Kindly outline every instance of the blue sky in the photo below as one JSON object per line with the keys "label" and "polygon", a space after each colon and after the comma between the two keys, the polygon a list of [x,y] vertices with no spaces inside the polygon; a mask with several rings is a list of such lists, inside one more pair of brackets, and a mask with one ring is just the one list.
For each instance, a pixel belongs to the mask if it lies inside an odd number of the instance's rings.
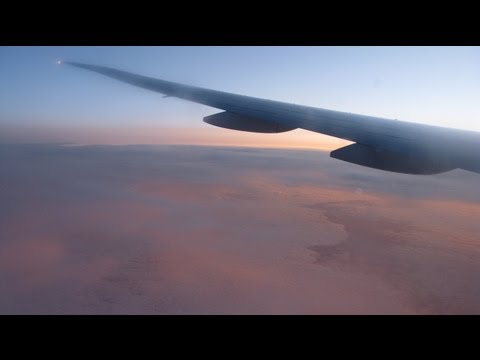
{"label": "blue sky", "polygon": [[0,124],[82,126],[130,126],[203,127],[202,118],[218,110],[174,99],[164,99],[158,94],[126,85],[104,77],[75,69],[56,65],[54,60],[63,59],[110,66],[154,77],[248,95],[363,114],[480,131],[480,48],[476,47],[0,47]]}

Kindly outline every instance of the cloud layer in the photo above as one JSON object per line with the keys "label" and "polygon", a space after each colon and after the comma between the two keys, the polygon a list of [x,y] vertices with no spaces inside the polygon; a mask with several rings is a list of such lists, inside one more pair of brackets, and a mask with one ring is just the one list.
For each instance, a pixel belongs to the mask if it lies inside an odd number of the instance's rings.
{"label": "cloud layer", "polygon": [[181,146],[102,146],[0,145],[0,247],[0,313],[41,314],[199,314],[248,313],[337,314],[480,313],[480,287],[476,279],[480,269],[480,240],[478,175],[460,171],[425,177],[393,174],[367,169],[330,159],[326,153],[313,151]]}

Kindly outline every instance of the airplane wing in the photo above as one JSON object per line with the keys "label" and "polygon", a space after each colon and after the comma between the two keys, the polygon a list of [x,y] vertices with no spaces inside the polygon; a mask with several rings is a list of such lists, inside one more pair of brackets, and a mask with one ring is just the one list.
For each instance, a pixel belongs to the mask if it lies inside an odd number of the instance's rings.
{"label": "airplane wing", "polygon": [[446,172],[457,168],[480,173],[480,133],[368,116],[262,99],[176,83],[135,74],[107,67],[73,62],[62,63],[92,71],[129,84],[161,93],[168,97],[174,97],[206,105],[223,111],[202,119],[208,124],[235,130],[263,133],[279,133],[300,128],[348,140],[355,143],[331,152],[331,157],[355,164],[382,170],[410,174],[436,174]]}

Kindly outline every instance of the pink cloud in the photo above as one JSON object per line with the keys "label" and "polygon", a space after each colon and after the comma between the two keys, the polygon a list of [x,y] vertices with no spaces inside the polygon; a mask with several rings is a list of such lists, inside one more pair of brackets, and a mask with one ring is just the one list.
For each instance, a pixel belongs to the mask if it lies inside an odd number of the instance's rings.
{"label": "pink cloud", "polygon": [[[12,150],[0,176],[0,194],[5,204],[0,213],[1,234],[0,273],[1,313],[312,313],[331,314],[478,313],[480,301],[476,275],[480,269],[480,248],[477,239],[479,206],[473,201],[467,201],[440,188],[437,195],[403,196],[382,186],[384,178],[376,178],[364,169],[350,181],[351,169],[340,166],[322,170],[330,164],[323,153],[267,152],[260,150],[239,151],[216,149],[157,148],[153,150],[120,148],[59,148],[45,153],[41,146],[28,150]],[[406,192],[411,177],[387,178]],[[444,178],[445,187],[454,188],[458,178]],[[470,192],[465,184],[461,191]]]}

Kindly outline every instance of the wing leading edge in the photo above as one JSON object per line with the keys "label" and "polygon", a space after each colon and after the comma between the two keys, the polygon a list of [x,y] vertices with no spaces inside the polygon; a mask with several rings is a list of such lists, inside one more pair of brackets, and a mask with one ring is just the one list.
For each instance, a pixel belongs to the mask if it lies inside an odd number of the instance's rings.
{"label": "wing leading edge", "polygon": [[278,133],[299,128],[340,138],[354,142],[355,144],[333,151],[330,155],[334,158],[360,165],[388,171],[412,174],[436,174],[459,168],[480,173],[480,133],[393,120],[292,104],[240,95],[157,79],[107,67],[73,62],[62,63],[98,73],[123,82],[163,94],[167,97],[174,97],[198,103],[225,111],[206,117],[204,121],[213,125],[236,130],[269,133]]}

